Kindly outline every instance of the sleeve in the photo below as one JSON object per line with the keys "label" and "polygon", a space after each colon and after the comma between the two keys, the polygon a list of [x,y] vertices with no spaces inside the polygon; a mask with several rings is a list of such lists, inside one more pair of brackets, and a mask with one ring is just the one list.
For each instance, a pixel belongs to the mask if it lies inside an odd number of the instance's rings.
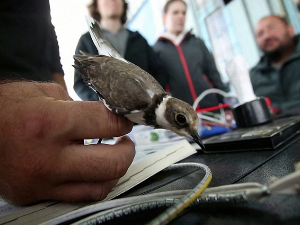
{"label": "sleeve", "polygon": [[61,60],[59,52],[59,47],[56,34],[55,31],[55,29],[51,22],[49,22],[49,40],[50,44],[49,49],[48,49],[50,53],[50,57],[49,57],[51,61],[50,64],[50,71],[52,74],[58,72],[63,74],[64,73],[61,62],[60,60]]}
{"label": "sleeve", "polygon": [[[74,85],[73,87],[75,91],[80,98],[85,101],[95,101],[99,100],[97,93],[93,90],[86,84],[84,82],[82,76],[79,74],[75,68],[74,75]],[[88,53],[95,54],[95,52],[88,46],[92,46],[94,45],[91,38],[90,37],[90,42],[92,43],[88,43],[89,41],[89,39],[88,39],[83,36],[82,35],[75,50],[75,54],[81,54],[80,51],[80,50]]]}
{"label": "sleeve", "polygon": [[214,59],[212,55],[208,50],[204,43],[201,40],[201,44],[200,48],[202,49],[204,56],[204,72],[209,80],[213,85],[215,88],[220,89],[224,91],[227,91],[227,89],[225,85],[224,85],[222,81],[219,73],[216,66]]}

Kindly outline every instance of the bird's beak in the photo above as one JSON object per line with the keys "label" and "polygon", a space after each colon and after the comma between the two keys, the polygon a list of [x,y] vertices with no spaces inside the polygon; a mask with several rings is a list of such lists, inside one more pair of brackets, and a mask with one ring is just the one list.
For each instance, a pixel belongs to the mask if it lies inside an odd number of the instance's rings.
{"label": "bird's beak", "polygon": [[193,131],[195,132],[191,132],[193,133],[191,135],[193,139],[201,148],[202,149],[206,149],[197,131]]}

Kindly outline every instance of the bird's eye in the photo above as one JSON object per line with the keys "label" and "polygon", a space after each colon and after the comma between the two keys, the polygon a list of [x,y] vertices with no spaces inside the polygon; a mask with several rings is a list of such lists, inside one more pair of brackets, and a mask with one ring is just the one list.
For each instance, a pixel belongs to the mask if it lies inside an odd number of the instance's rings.
{"label": "bird's eye", "polygon": [[175,117],[176,122],[180,125],[182,125],[186,124],[186,117],[184,115],[180,114],[176,114]]}

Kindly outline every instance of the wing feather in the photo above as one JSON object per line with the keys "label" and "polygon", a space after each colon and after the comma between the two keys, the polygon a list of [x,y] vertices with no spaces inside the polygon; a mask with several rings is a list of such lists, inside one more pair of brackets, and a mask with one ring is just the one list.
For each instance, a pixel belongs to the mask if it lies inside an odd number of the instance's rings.
{"label": "wing feather", "polygon": [[111,44],[105,37],[102,33],[99,23],[95,20],[94,19],[87,16],[86,15],[86,20],[88,25],[89,31],[89,32],[96,47],[98,51],[99,55],[103,55],[110,56],[123,61],[125,62],[129,62],[123,58],[113,47]]}

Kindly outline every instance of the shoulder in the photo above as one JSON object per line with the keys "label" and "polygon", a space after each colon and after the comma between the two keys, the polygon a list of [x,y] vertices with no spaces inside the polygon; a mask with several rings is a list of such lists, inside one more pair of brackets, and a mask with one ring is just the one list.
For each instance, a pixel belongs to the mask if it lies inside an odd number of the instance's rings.
{"label": "shoulder", "polygon": [[211,53],[208,49],[203,40],[197,37],[192,34],[186,36],[181,45],[182,45],[183,49],[185,49],[185,51],[189,51],[199,55],[199,57],[201,56],[203,60],[206,58],[211,58]]}
{"label": "shoulder", "polygon": [[158,39],[152,47],[155,53],[165,53],[167,51],[175,48],[173,44],[169,41],[165,39]]}
{"label": "shoulder", "polygon": [[82,34],[79,39],[78,44],[79,45],[89,45],[93,44],[92,38],[91,37],[89,33],[90,32],[85,32],[87,33]]}
{"label": "shoulder", "polygon": [[269,66],[267,57],[265,55],[261,57],[257,64],[250,69],[250,75],[253,74],[254,74],[260,71],[267,69]]}
{"label": "shoulder", "polygon": [[89,33],[90,32],[85,32],[87,33],[82,34],[79,40],[82,41],[92,41],[91,37]]}
{"label": "shoulder", "polygon": [[201,38],[195,36],[195,35],[188,33],[182,42],[182,44],[183,48],[188,49],[195,51],[201,52],[201,54],[208,54],[209,52],[204,42]]}
{"label": "shoulder", "polygon": [[256,70],[257,65],[256,65],[250,69],[249,74],[251,79],[253,79],[253,78],[257,72],[257,68]]}
{"label": "shoulder", "polygon": [[262,57],[258,63],[250,69],[249,74],[250,74],[250,78],[252,83],[256,83],[260,81],[261,76],[263,76],[268,69],[267,63],[264,61],[264,57]]}
{"label": "shoulder", "polygon": [[296,44],[296,52],[299,53],[300,53],[300,34],[296,35],[294,39]]}
{"label": "shoulder", "polygon": [[299,44],[300,38],[300,34],[296,34],[298,35],[294,35],[296,36],[294,37],[297,42],[297,44]]}
{"label": "shoulder", "polygon": [[204,42],[201,38],[195,36],[195,35],[192,34],[186,37],[186,39],[192,43],[202,47],[205,47],[206,49],[206,46]]}
{"label": "shoulder", "polygon": [[254,75],[255,77],[255,73],[256,75],[259,71],[259,66],[260,68],[259,63],[259,62],[251,68],[249,72],[250,74],[251,79]]}
{"label": "shoulder", "polygon": [[153,48],[155,49],[160,48],[164,46],[164,42],[166,41],[159,39],[154,43]]}
{"label": "shoulder", "polygon": [[134,41],[132,40],[138,41],[136,40],[147,43],[146,39],[137,31],[132,31],[128,29],[127,29],[129,33],[129,40],[130,40]]}
{"label": "shoulder", "polygon": [[163,34],[161,35],[160,35],[156,41],[153,46],[153,48],[158,49],[163,49],[171,45],[171,46],[175,46],[174,45],[171,39],[166,36]]}
{"label": "shoulder", "polygon": [[80,38],[77,45],[75,52],[77,55],[80,51],[81,50],[87,52],[91,54],[97,55],[98,54],[98,50],[97,50],[89,33],[90,32],[85,32]]}

